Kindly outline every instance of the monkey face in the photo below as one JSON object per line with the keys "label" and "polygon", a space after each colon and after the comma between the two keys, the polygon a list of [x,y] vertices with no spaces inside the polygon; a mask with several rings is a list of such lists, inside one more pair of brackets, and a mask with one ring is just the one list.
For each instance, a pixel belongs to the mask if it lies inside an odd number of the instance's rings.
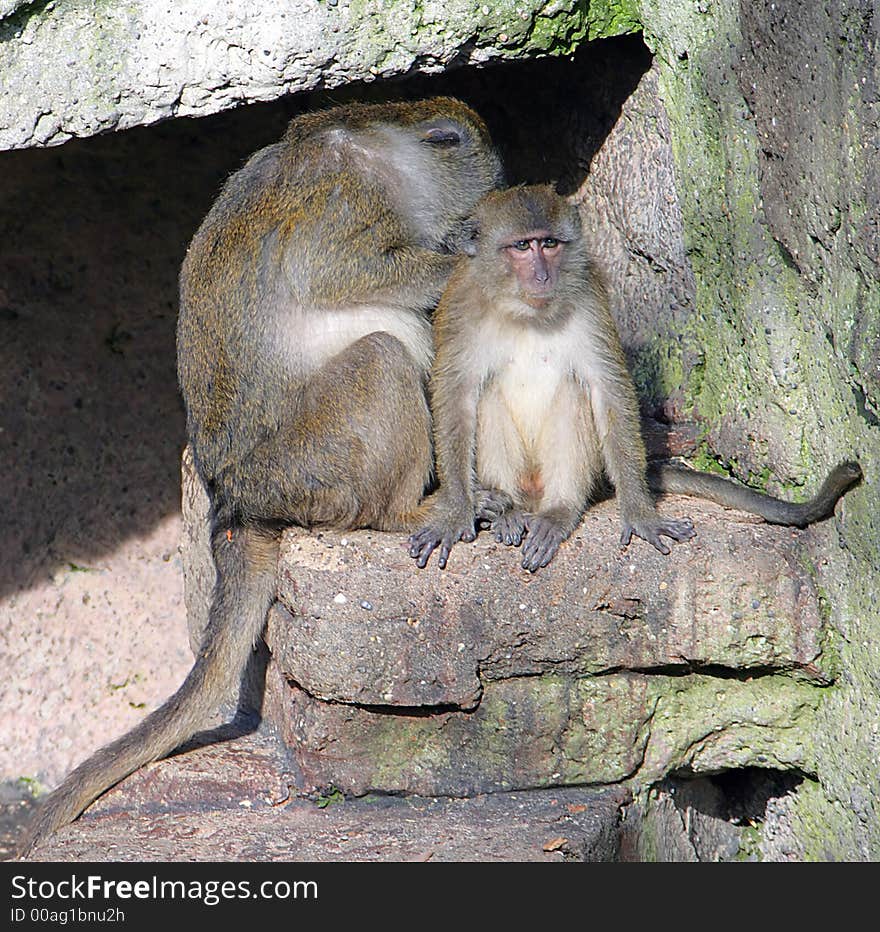
{"label": "monkey face", "polygon": [[563,254],[567,244],[547,230],[530,231],[524,236],[502,247],[502,252],[516,280],[520,298],[531,307],[538,310],[545,308],[555,293],[559,280],[559,272]]}
{"label": "monkey face", "polygon": [[498,308],[509,316],[545,326],[566,315],[570,302],[564,299],[582,276],[567,274],[569,267],[579,268],[586,259],[578,209],[558,195],[550,185],[540,186],[522,186],[487,194],[481,201],[475,214],[476,240],[474,250],[480,272],[479,279]]}

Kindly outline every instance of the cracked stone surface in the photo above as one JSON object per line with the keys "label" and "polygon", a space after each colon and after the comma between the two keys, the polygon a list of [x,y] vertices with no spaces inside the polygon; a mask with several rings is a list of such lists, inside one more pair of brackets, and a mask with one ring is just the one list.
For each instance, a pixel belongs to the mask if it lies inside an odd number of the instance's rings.
{"label": "cracked stone surface", "polygon": [[0,100],[0,149],[61,144],[71,138],[151,123],[171,117],[202,116],[249,102],[273,100],[285,94],[393,77],[416,71],[433,74],[453,65],[480,65],[494,59],[570,51],[587,34],[612,35],[632,30],[634,23],[621,20],[592,23],[590,11],[575,0],[519,0],[514,11],[508,3],[480,6],[464,0],[427,0],[417,5],[394,4],[388,0],[314,2],[310,0],[261,1],[244,4],[229,0],[137,0],[133,2],[74,0],[36,5],[7,0],[0,7],[0,70],[4,77],[4,92]]}
{"label": "cracked stone surface", "polygon": [[[560,785],[646,783],[683,768],[695,772],[748,766],[809,769],[812,718],[832,674],[823,652],[824,626],[805,548],[812,532],[780,527],[699,500],[671,496],[660,501],[663,513],[690,515],[698,536],[664,556],[640,540],[621,552],[615,501],[597,504],[548,568],[532,575],[520,568],[518,551],[496,543],[484,532],[473,545],[457,544],[446,570],[416,570],[400,534],[286,531],[282,543],[276,603],[270,611],[266,639],[271,652],[264,714],[280,734],[297,765],[299,787],[310,793],[333,786],[352,794],[383,792],[456,796]],[[186,455],[184,459],[184,565],[192,642],[199,643],[213,578],[205,531],[206,499]]]}
{"label": "cracked stone surface", "polygon": [[629,796],[621,787],[604,790],[565,788],[534,792],[486,795],[467,800],[377,796],[354,801],[336,793],[331,797],[308,799],[297,797],[284,753],[271,735],[263,733],[203,748],[148,766],[105,795],[83,818],[60,831],[31,854],[30,861],[527,861],[546,862],[615,860],[618,854],[620,809]]}

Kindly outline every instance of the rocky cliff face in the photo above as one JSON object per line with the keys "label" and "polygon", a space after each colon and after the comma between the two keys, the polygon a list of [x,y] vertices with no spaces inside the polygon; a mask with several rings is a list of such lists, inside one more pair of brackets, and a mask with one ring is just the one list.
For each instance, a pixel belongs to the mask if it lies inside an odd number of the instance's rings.
{"label": "rocky cliff face", "polygon": [[8,0],[0,6],[0,71],[4,76],[4,92],[0,109],[0,148],[60,144],[71,138],[156,122],[170,117],[203,116],[246,103],[271,100],[288,93],[339,87],[354,82],[369,83],[414,72],[437,73],[451,66],[570,51],[590,35],[616,35],[637,28],[631,3],[582,4],[573,0],[509,0],[483,5],[461,0],[430,0],[416,5],[388,0],[293,0],[248,2],[187,0],[181,2],[68,0],[33,3]]}
{"label": "rocky cliff face", "polygon": [[828,644],[840,657],[840,676],[820,707],[820,725],[812,739],[817,766],[798,794],[794,816],[806,857],[875,857],[880,839],[876,815],[878,736],[877,654],[880,534],[877,469],[880,438],[880,292],[877,261],[878,199],[876,146],[878,135],[878,22],[873,4],[846,1],[821,6],[784,3],[662,4],[642,3],[646,39],[655,52],[661,75],[661,93],[669,114],[688,251],[697,283],[697,309],[679,337],[694,355],[683,354],[682,384],[707,428],[708,453],[727,468],[777,489],[795,487],[845,455],[861,459],[867,480],[811,549],[808,565],[823,593],[823,605],[832,630]]}

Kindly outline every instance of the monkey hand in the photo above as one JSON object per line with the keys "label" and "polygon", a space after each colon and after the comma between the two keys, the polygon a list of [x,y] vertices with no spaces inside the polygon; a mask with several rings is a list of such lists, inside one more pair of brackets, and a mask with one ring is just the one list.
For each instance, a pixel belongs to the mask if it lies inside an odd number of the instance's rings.
{"label": "monkey hand", "polygon": [[625,549],[629,544],[634,534],[644,539],[665,555],[670,553],[670,547],[660,539],[663,535],[679,542],[693,538],[696,534],[692,521],[688,518],[679,519],[665,518],[656,514],[628,519],[624,518],[620,546]]}
{"label": "monkey hand", "polygon": [[495,522],[513,508],[513,500],[509,494],[501,490],[493,488],[478,488],[475,493],[475,520],[483,526],[487,524],[494,528]]}
{"label": "monkey hand", "polygon": [[416,560],[419,568],[424,568],[434,550],[439,548],[438,565],[441,570],[445,568],[453,545],[459,541],[472,542],[476,536],[473,514],[456,518],[448,516],[433,521],[420,530],[412,534],[409,539],[409,555]]}
{"label": "monkey hand", "polygon": [[527,532],[522,548],[522,567],[532,573],[548,565],[556,554],[560,545],[568,536],[567,532],[558,524],[550,518],[538,515],[522,515]]}

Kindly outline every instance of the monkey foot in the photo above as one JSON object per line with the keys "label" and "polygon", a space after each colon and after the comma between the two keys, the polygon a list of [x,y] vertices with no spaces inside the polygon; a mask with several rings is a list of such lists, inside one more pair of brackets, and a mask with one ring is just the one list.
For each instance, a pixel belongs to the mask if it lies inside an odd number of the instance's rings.
{"label": "monkey foot", "polygon": [[453,545],[459,541],[472,542],[476,537],[473,521],[456,525],[436,526],[428,526],[412,534],[409,538],[409,555],[416,560],[419,568],[424,568],[434,550],[439,548],[438,565],[441,570],[445,568]]}
{"label": "monkey foot", "polygon": [[554,522],[541,516],[529,516],[526,521],[527,527],[527,536],[523,545],[522,567],[532,573],[548,565],[556,554],[561,543],[568,537],[567,533]]}
{"label": "monkey foot", "polygon": [[493,488],[477,488],[475,495],[475,517],[478,522],[488,522],[494,530],[494,523],[513,507],[513,501],[509,493]]}
{"label": "monkey foot", "polygon": [[691,519],[687,518],[680,519],[664,518],[657,516],[650,520],[625,521],[620,543],[622,548],[626,548],[631,541],[633,534],[642,538],[648,542],[664,555],[671,553],[669,546],[660,539],[664,536],[679,542],[693,538],[696,533]]}
{"label": "monkey foot", "polygon": [[490,529],[496,541],[511,546],[520,546],[526,534],[527,527],[525,517],[521,511],[510,511],[495,519],[491,524]]}

